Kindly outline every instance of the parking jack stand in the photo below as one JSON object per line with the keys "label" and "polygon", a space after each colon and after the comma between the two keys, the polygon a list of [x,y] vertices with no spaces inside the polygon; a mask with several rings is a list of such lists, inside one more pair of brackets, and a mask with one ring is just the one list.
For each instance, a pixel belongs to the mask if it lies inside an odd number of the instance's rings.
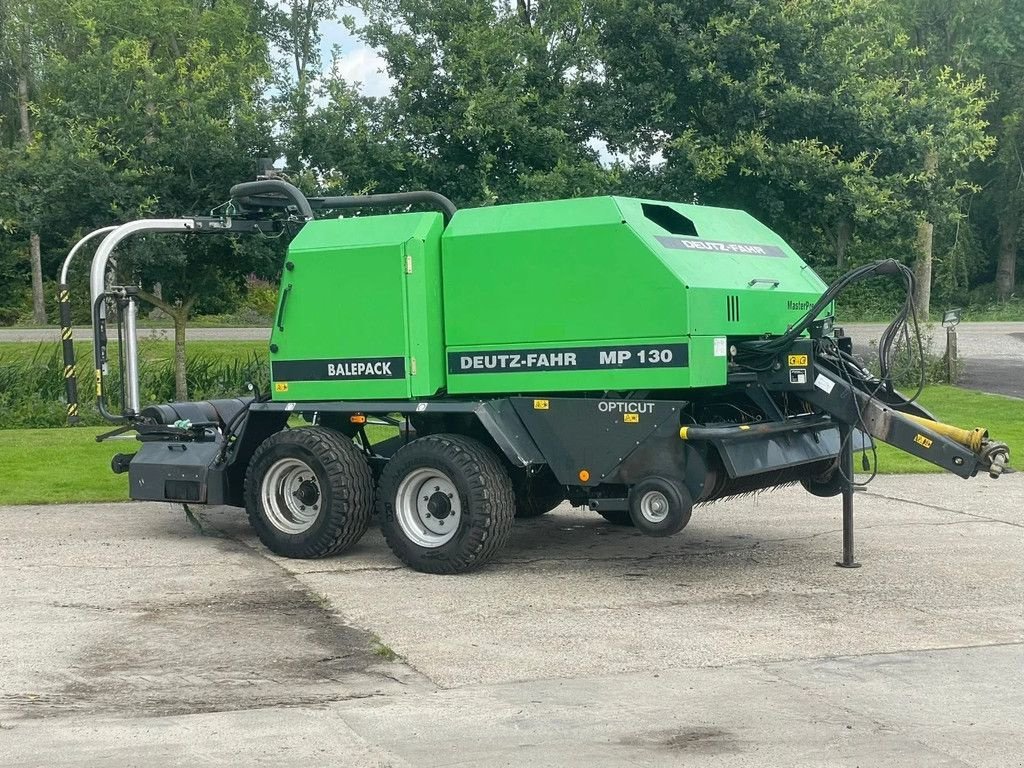
{"label": "parking jack stand", "polygon": [[837,567],[850,568],[859,568],[860,564],[854,560],[854,529],[853,504],[854,490],[853,486],[854,474],[852,427],[847,423],[839,422],[840,443],[839,466],[842,473],[842,501],[843,547],[842,560],[836,562]]}

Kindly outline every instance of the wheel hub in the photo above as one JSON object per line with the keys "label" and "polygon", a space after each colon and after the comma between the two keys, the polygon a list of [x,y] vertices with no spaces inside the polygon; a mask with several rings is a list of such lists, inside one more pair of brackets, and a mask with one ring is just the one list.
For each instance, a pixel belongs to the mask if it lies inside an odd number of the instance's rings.
{"label": "wheel hub", "polygon": [[409,472],[401,482],[396,492],[395,505],[396,519],[403,532],[413,543],[426,548],[437,548],[451,540],[457,532],[461,518],[461,503],[457,489],[450,477],[440,470],[430,467],[420,467]]}
{"label": "wheel hub", "polygon": [[669,510],[669,501],[665,494],[660,491],[651,491],[643,495],[640,501],[640,509],[641,513],[645,519],[652,523],[659,523],[667,518]]}
{"label": "wheel hub", "polygon": [[289,457],[280,459],[269,468],[263,478],[260,490],[262,504],[268,520],[273,526],[284,533],[294,535],[303,533],[311,528],[320,514],[321,504],[321,494],[315,472],[310,466],[300,459]]}
{"label": "wheel hub", "polygon": [[319,489],[314,480],[310,479],[306,479],[301,482],[295,495],[301,504],[312,506],[319,500]]}
{"label": "wheel hub", "polygon": [[447,495],[439,491],[435,491],[429,498],[427,502],[427,511],[436,519],[443,520],[449,516],[452,512],[452,506],[451,501]]}

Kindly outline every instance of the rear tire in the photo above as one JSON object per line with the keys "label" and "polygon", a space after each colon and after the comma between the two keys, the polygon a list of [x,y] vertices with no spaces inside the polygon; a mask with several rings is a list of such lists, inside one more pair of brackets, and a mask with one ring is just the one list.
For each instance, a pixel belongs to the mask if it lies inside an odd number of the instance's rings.
{"label": "rear tire", "polygon": [[414,440],[396,452],[381,474],[377,505],[381,530],[390,548],[401,561],[417,571],[438,574],[462,573],[484,565],[508,539],[515,513],[515,499],[511,479],[497,456],[479,441],[455,434],[435,434]]}
{"label": "rear tire", "polygon": [[373,507],[373,486],[370,468],[365,457],[347,437],[320,426],[279,431],[263,442],[256,451],[247,469],[245,483],[246,511],[252,527],[263,544],[275,554],[292,558],[320,558],[340,553],[355,544],[367,530]]}

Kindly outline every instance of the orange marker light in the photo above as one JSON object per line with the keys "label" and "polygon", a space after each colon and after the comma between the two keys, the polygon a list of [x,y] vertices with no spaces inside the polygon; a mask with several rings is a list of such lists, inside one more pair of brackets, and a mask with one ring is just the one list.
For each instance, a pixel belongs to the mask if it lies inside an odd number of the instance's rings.
{"label": "orange marker light", "polygon": [[354,424],[365,424],[367,420],[367,416],[360,414],[350,415],[350,422]]}
{"label": "orange marker light", "polygon": [[581,469],[578,474],[579,480],[584,483],[589,481],[590,477],[589,471],[585,469]]}

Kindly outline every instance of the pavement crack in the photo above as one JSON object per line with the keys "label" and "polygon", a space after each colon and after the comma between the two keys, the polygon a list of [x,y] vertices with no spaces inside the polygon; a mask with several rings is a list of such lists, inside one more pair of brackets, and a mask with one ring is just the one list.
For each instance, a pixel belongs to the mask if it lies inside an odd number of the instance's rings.
{"label": "pavement crack", "polygon": [[363,566],[326,569],[294,571],[295,575],[300,576],[324,574],[345,574],[369,572],[387,572],[392,571],[407,570],[407,567],[403,565],[385,566]]}
{"label": "pavement crack", "polygon": [[855,722],[865,723],[871,729],[877,733],[881,732],[899,735],[910,742],[929,751],[939,752],[949,760],[945,763],[968,768],[976,768],[977,763],[969,763],[939,745],[929,743],[914,731],[887,721],[872,713],[843,700],[838,700],[823,693],[819,686],[812,686],[787,676],[784,670],[762,668],[763,672],[775,678],[777,682],[794,688],[804,696],[821,702],[823,709],[829,711],[833,717],[837,714],[848,721],[845,726],[850,730]]}
{"label": "pavement crack", "polygon": [[709,668],[726,668],[736,666],[753,666],[767,668],[776,665],[781,665],[793,663],[839,661],[862,658],[896,656],[926,653],[939,653],[965,650],[999,648],[1008,648],[1024,646],[1024,639],[1016,641],[995,642],[901,649],[886,651],[871,651],[863,653],[851,653],[829,654],[817,656],[797,656],[764,661],[759,663],[741,662],[735,664],[715,665]]}
{"label": "pavement crack", "polygon": [[188,562],[186,563],[178,563],[111,565],[51,563],[0,563],[0,569],[37,569],[52,568],[86,570],[122,570],[157,569],[204,568],[211,569],[219,566],[209,564]]}
{"label": "pavement crack", "polygon": [[865,495],[877,498],[904,503],[936,511],[944,512],[969,517],[981,521],[997,523],[1019,528],[1024,528],[1024,524],[1014,522],[991,517],[990,516],[953,509],[930,503],[893,496],[871,491],[862,491]]}

